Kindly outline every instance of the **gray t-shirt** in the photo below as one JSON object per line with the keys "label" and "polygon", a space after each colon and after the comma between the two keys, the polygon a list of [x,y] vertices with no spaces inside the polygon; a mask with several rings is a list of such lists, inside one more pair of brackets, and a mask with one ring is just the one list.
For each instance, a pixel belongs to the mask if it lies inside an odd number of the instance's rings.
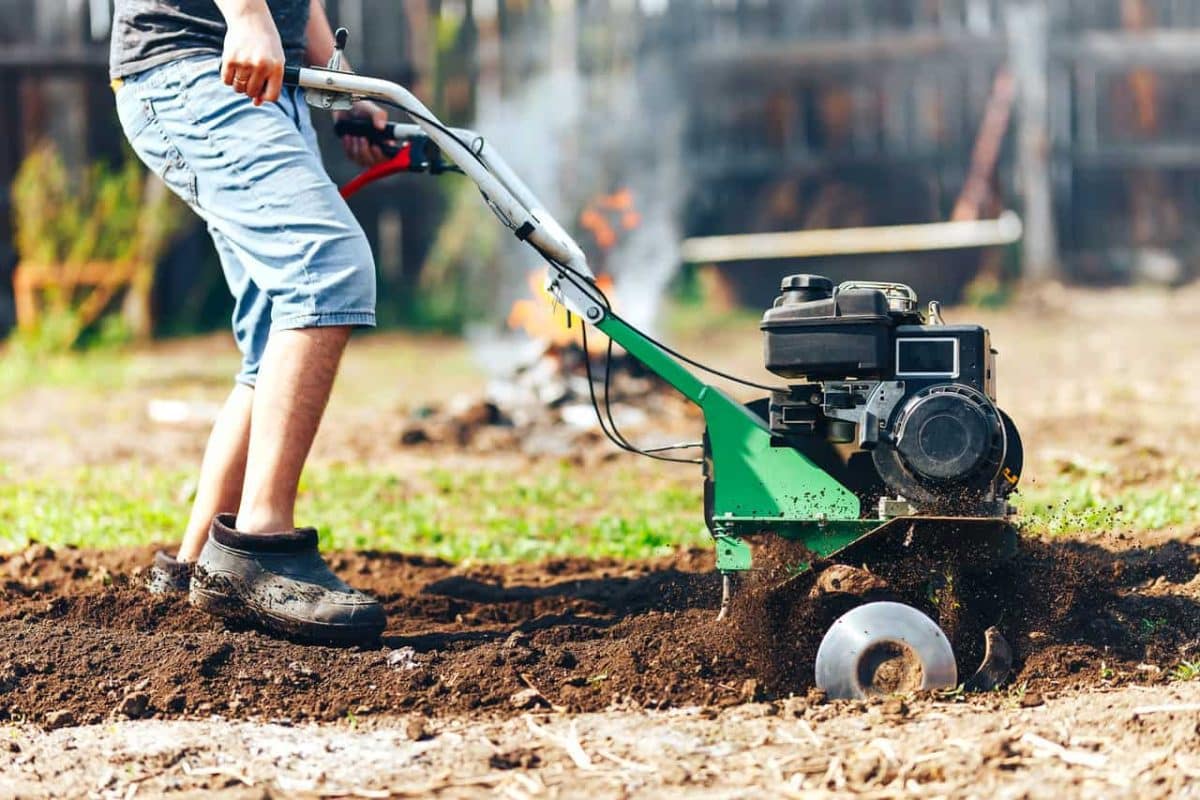
{"label": "gray t-shirt", "polygon": [[[227,26],[214,0],[116,0],[110,52],[110,73],[112,78],[123,78],[167,62],[192,55],[210,54],[221,56]],[[288,64],[301,63],[305,49],[305,31],[309,16],[310,0],[266,0],[279,31]]]}

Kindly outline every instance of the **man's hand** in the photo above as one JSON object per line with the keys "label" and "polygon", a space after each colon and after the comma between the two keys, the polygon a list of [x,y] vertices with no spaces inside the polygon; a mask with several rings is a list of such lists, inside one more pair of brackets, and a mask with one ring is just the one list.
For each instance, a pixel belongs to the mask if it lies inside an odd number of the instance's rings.
{"label": "man's hand", "polygon": [[[378,145],[374,145],[367,139],[362,137],[342,136],[342,141],[347,157],[366,168],[389,159]],[[350,111],[334,112],[334,121],[346,118],[366,118],[371,120],[377,130],[384,130],[388,121],[388,111],[371,101],[357,101]]]}
{"label": "man's hand", "polygon": [[256,106],[279,99],[282,87],[285,57],[279,33],[266,3],[261,0],[218,0],[218,5],[226,19],[227,26],[222,63],[222,80],[236,91],[251,98]]}
{"label": "man's hand", "polygon": [[[334,35],[327,18],[322,0],[311,0],[309,22],[306,30],[307,46],[306,57],[309,63],[326,64],[334,51]],[[341,141],[348,157],[362,166],[369,167],[388,159],[379,147],[363,137],[344,136]],[[377,129],[384,130],[388,119],[387,111],[371,101],[359,101],[348,111],[334,112],[334,121],[346,118],[366,118],[371,120]],[[343,69],[349,69],[348,63],[343,62]]]}

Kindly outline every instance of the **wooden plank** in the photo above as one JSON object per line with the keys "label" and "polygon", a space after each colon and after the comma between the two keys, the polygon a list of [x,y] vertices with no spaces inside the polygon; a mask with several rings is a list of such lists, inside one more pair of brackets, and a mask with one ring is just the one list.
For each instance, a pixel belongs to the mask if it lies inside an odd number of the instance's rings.
{"label": "wooden plank", "polygon": [[[993,61],[1003,59],[1006,51],[1005,38],[999,34],[981,35],[966,33],[955,35],[919,32],[850,39],[829,38],[791,41],[745,39],[698,49],[692,57],[692,67],[702,70],[734,71],[740,75],[756,74],[760,80],[772,78],[773,70],[810,72],[820,74],[872,67],[897,62],[920,62],[935,58],[969,58],[974,61]],[[1168,69],[1200,69],[1200,28],[1150,28],[1133,31],[1092,31],[1051,37],[1049,41],[1050,58],[1056,62],[1083,63],[1111,69],[1139,65]]]}
{"label": "wooden plank", "polygon": [[1136,31],[1089,31],[1067,39],[1055,39],[1051,48],[1056,57],[1114,69],[1136,65],[1168,69],[1200,69],[1200,28],[1183,28],[1178,29],[1144,29]]}
{"label": "wooden plank", "polygon": [[1059,275],[1058,240],[1054,214],[1053,191],[1050,180],[1051,154],[1049,127],[1049,21],[1045,4],[1034,0],[1014,0],[1005,10],[1005,22],[1009,37],[1010,63],[1016,81],[1018,110],[1017,160],[1026,226],[1022,272],[1024,278],[1034,282],[1054,280]]}
{"label": "wooden plank", "polygon": [[994,220],[947,222],[907,225],[794,231],[782,233],[754,234],[691,238],[684,241],[681,250],[683,261],[694,264],[833,256],[928,251],[1003,246],[1018,242],[1022,235],[1022,222],[1015,213],[1007,212]]}
{"label": "wooden plank", "polygon": [[1001,69],[996,72],[991,95],[987,104],[972,153],[969,171],[951,215],[952,221],[965,221],[978,219],[991,190],[991,180],[997,165],[1002,144],[1008,128],[1016,87],[1008,69]]}
{"label": "wooden plank", "polygon": [[48,73],[73,73],[92,70],[108,70],[108,48],[103,45],[91,45],[61,49],[30,44],[11,44],[0,47],[0,71]]}

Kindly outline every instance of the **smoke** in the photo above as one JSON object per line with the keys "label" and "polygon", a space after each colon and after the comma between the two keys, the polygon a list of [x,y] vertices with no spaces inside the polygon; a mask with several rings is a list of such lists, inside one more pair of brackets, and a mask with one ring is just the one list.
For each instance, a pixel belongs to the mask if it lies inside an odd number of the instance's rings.
{"label": "smoke", "polygon": [[[563,226],[594,256],[596,251],[577,223],[577,215],[592,198],[624,188],[633,193],[640,222],[634,229],[622,230],[617,245],[603,255],[603,269],[616,279],[615,302],[618,311],[634,325],[655,330],[665,291],[679,264],[680,212],[686,188],[681,162],[683,105],[668,53],[645,48],[636,3],[597,19],[575,9],[571,3],[560,3],[541,20],[528,20],[529,28],[512,32],[503,44],[505,58],[521,59],[521,78],[506,92],[502,81],[481,81],[476,127],[493,144]],[[502,316],[515,299],[526,296],[527,274],[543,262],[526,247],[506,236],[496,255],[496,312]],[[579,40],[586,37],[588,66],[581,65]]]}

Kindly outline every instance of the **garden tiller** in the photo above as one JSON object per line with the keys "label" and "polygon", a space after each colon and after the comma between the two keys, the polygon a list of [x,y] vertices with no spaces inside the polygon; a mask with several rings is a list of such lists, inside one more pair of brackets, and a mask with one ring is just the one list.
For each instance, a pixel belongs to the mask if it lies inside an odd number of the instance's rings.
{"label": "garden tiller", "polygon": [[[607,406],[607,371],[592,398],[602,430],[623,449],[666,460],[695,462],[703,467],[705,521],[716,545],[716,566],[723,576],[722,615],[730,607],[732,578],[755,568],[757,544],[781,538],[793,543],[791,574],[801,574],[816,561],[834,558],[858,562],[868,549],[893,559],[936,551],[951,560],[994,556],[1016,544],[1008,497],[1016,488],[1022,465],[1021,441],[1010,418],[995,405],[995,356],[987,330],[977,325],[945,325],[935,302],[922,310],[912,289],[900,284],[853,282],[838,285],[818,275],[794,275],[783,279],[780,296],[762,319],[766,368],[781,379],[778,386],[742,380],[690,359],[623,320],[594,281],[583,251],[479,133],[444,126],[425,105],[399,84],[339,71],[345,31],[338,31],[338,54],[327,68],[288,68],[285,82],[305,88],[310,105],[331,111],[348,109],[354,99],[367,98],[397,107],[414,120],[412,124],[391,123],[381,132],[366,120],[340,120],[337,133],[365,136],[389,148],[390,161],[373,168],[342,190],[348,195],[372,180],[400,171],[461,172],[473,180],[500,221],[547,261],[547,291],[574,316],[622,348],[703,410],[706,428],[698,459],[679,456],[684,448],[639,449],[621,435]],[[861,672],[881,646],[903,645],[920,660],[925,686],[953,684],[953,657],[938,625],[915,609],[895,603],[872,603],[856,609],[829,629],[818,660],[818,679],[837,692],[839,680],[859,695],[871,680]],[[743,403],[697,376],[699,371],[770,393],[759,401]]]}

